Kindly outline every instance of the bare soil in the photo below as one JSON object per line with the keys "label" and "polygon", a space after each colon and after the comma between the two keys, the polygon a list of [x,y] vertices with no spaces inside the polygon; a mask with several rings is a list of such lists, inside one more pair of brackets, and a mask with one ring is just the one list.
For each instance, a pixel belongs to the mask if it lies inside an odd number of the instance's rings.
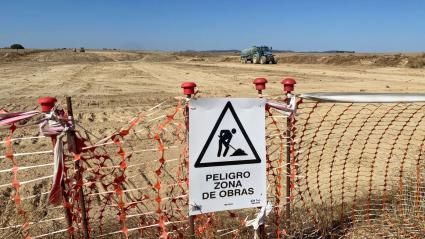
{"label": "bare soil", "polygon": [[[292,77],[297,81],[296,93],[317,92],[425,92],[425,83],[424,54],[278,54],[279,62],[275,65],[257,65],[240,63],[237,53],[152,52],[88,51],[84,53],[74,52],[68,50],[52,51],[35,50],[15,51],[8,51],[1,49],[0,54],[0,107],[9,111],[29,110],[37,107],[36,99],[43,96],[57,97],[60,104],[64,105],[65,96],[73,96],[75,119],[100,139],[123,126],[140,111],[155,105],[167,98],[183,95],[179,84],[185,81],[193,81],[197,83],[200,96],[210,96],[255,97],[257,94],[252,83],[256,77],[265,77],[269,81],[265,94],[274,96],[282,94],[281,78]],[[51,146],[48,140],[42,138],[42,144],[36,140],[27,143],[17,141],[14,146],[25,152],[48,150]],[[0,206],[14,208],[6,201],[10,196],[12,190],[1,188]],[[46,175],[45,171],[33,171],[22,175],[23,180]],[[23,165],[32,165],[46,161],[42,158],[35,157],[19,162]],[[37,185],[23,192],[24,197],[36,193],[40,190]],[[0,185],[10,183],[10,175],[0,174]],[[0,226],[7,226],[10,214],[0,214],[3,219]],[[22,131],[19,136],[37,136],[28,130],[29,135]],[[0,170],[11,165],[0,161]],[[3,131],[0,135],[0,141],[8,133]],[[4,146],[0,152],[4,156]],[[58,211],[57,216],[63,215]]]}
{"label": "bare soil", "polygon": [[236,53],[200,53],[144,52],[90,51],[83,53],[68,51],[31,51],[20,52],[0,50],[0,102],[3,107],[9,102],[18,103],[20,98],[35,98],[46,95],[62,97],[66,95],[76,97],[99,97],[108,96],[107,99],[130,96],[145,99],[158,94],[181,95],[180,83],[184,81],[195,81],[198,85],[198,89],[208,95],[221,96],[227,95],[238,96],[254,96],[252,81],[255,77],[266,77],[269,81],[267,92],[273,94],[279,94],[281,86],[278,82],[285,77],[294,77],[297,81],[296,92],[319,91],[409,92],[422,92],[425,87],[423,80],[425,69],[413,69],[407,66],[414,60],[419,61],[424,58],[424,54],[408,55],[395,54],[390,55],[356,54],[278,54],[279,60],[278,65],[262,65],[240,64]]}

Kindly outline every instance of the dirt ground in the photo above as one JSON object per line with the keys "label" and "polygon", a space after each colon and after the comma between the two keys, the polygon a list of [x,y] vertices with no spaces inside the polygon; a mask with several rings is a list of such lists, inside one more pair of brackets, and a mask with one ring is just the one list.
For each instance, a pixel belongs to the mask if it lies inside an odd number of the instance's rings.
{"label": "dirt ground", "polygon": [[[27,50],[19,52],[1,49],[0,56],[0,107],[10,111],[26,110],[36,107],[36,99],[43,96],[55,96],[62,102],[66,96],[72,96],[77,117],[83,124],[101,119],[103,128],[128,121],[125,115],[131,115],[131,110],[136,111],[138,107],[153,105],[168,97],[178,96],[182,94],[180,84],[185,81],[195,81],[201,96],[210,96],[255,97],[256,93],[252,81],[257,77],[265,77],[269,81],[265,95],[279,95],[282,91],[281,78],[292,77],[297,81],[296,93],[317,92],[425,92],[425,68],[409,68],[406,61],[413,57],[422,57],[423,54],[409,55],[391,54],[387,55],[363,54],[310,54],[278,53],[279,63],[275,65],[256,65],[239,63],[237,53],[150,52],[89,51],[82,53],[65,50],[55,51]],[[393,66],[396,59],[399,63],[396,68]]]}
{"label": "dirt ground", "polygon": [[[23,52],[0,50],[0,109],[11,111],[29,110],[37,107],[36,99],[43,96],[53,96],[58,98],[59,104],[63,104],[66,96],[73,96],[74,112],[77,122],[84,126],[97,137],[102,138],[118,128],[123,126],[140,111],[153,106],[168,98],[182,95],[180,84],[185,81],[193,81],[197,83],[200,96],[208,96],[221,97],[227,96],[238,97],[257,97],[252,81],[257,77],[265,77],[269,81],[265,95],[278,95],[282,93],[281,79],[292,76],[297,82],[296,93],[319,92],[425,92],[425,68],[421,67],[424,55],[418,54],[403,55],[397,54],[310,54],[278,53],[279,61],[277,65],[256,65],[239,63],[237,53],[150,52],[88,51],[84,53],[77,53],[67,50],[55,51],[27,50]],[[50,149],[50,141],[42,139],[44,143],[25,142],[17,143],[16,147],[25,152]],[[10,179],[0,176],[0,185],[8,183]],[[42,162],[40,158],[26,162],[32,164]],[[37,136],[37,132],[26,135],[24,131],[20,136]],[[32,189],[24,193],[30,195],[37,190]],[[8,167],[1,161],[0,169]],[[3,141],[5,131],[0,136]],[[0,206],[3,205],[0,197]]]}
{"label": "dirt ground", "polygon": [[[144,98],[155,96],[159,93],[167,95],[181,95],[180,83],[184,81],[195,81],[198,85],[198,89],[206,95],[219,96],[224,96],[229,94],[233,96],[251,96],[256,95],[251,81],[256,77],[266,77],[269,81],[267,93],[278,94],[281,88],[279,81],[285,77],[292,77],[297,80],[296,92],[332,91],[375,92],[423,92],[425,88],[425,69],[414,69],[406,67],[377,66],[367,62],[359,60],[360,64],[349,65],[344,59],[348,57],[335,55],[332,61],[328,60],[326,64],[312,64],[311,57],[318,57],[313,54],[288,55],[280,54],[280,62],[276,65],[262,65],[242,64],[237,61],[237,54],[199,53],[163,53],[141,52],[100,52],[92,51],[84,53],[77,53],[66,51],[43,51],[29,54],[7,61],[9,53],[0,52],[0,85],[1,105],[8,107],[6,103],[18,103],[20,99],[30,97],[35,98],[46,95],[61,97],[67,95],[75,97],[101,97],[108,96],[108,99],[126,96]],[[300,62],[296,64],[288,63],[284,61]],[[330,56],[325,55],[318,58],[325,58]]]}

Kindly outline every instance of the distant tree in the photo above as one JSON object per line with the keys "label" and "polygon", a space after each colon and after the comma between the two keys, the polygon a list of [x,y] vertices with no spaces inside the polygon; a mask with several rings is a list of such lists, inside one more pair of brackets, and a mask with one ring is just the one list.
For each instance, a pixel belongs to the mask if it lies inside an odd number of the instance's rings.
{"label": "distant tree", "polygon": [[17,43],[13,44],[9,47],[12,49],[16,49],[18,53],[19,49],[26,49],[20,44],[15,44]]}

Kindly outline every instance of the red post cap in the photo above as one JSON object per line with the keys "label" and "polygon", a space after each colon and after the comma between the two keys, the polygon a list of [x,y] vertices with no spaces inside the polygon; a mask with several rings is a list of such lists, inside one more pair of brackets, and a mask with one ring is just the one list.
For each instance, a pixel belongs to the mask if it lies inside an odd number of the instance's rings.
{"label": "red post cap", "polygon": [[192,82],[184,82],[181,84],[181,88],[183,88],[183,91],[185,95],[191,95],[195,93],[195,91],[196,83]]}
{"label": "red post cap", "polygon": [[41,111],[45,113],[50,111],[54,106],[57,101],[57,99],[53,97],[41,97],[43,98],[39,98],[37,102],[41,105]]}
{"label": "red post cap", "polygon": [[266,89],[266,85],[267,81],[265,78],[256,78],[253,82],[254,85],[255,83],[256,90],[262,90]]}
{"label": "red post cap", "polygon": [[293,79],[291,78],[288,78],[284,79],[280,82],[284,85],[284,89],[282,89],[286,92],[290,92],[294,91],[294,86],[296,83],[297,82]]}

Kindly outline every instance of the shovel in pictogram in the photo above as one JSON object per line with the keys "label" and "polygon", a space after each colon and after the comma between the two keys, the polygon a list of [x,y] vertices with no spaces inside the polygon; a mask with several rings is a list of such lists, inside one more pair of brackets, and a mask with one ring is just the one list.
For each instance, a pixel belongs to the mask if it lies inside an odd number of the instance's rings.
{"label": "shovel in pictogram", "polygon": [[248,154],[243,150],[239,148],[237,149],[233,147],[233,146],[229,144],[230,147],[234,150],[236,150],[229,156],[244,156]]}

